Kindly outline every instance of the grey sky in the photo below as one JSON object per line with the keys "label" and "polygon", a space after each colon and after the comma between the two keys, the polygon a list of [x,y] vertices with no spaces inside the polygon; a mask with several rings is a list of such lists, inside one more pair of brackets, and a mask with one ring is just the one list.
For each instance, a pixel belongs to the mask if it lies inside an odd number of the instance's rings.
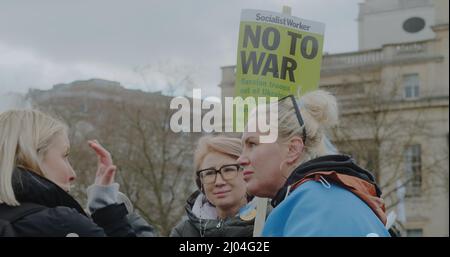
{"label": "grey sky", "polygon": [[3,0],[0,3],[0,93],[11,91],[25,92],[29,88],[48,88],[57,83],[68,83],[78,79],[101,78],[119,81],[126,87],[148,90],[160,90],[167,82],[174,83],[190,73],[195,84],[200,86],[205,94],[219,95],[218,86],[221,77],[220,66],[235,65],[240,11],[245,8],[267,10],[280,12],[283,5],[291,5],[293,16],[319,21],[326,23],[325,42],[325,51],[332,53],[353,51],[357,50],[357,27],[358,3],[362,0],[269,0],[265,1],[249,0],[182,0],[115,1],[111,0],[81,1],[48,0],[40,1]]}

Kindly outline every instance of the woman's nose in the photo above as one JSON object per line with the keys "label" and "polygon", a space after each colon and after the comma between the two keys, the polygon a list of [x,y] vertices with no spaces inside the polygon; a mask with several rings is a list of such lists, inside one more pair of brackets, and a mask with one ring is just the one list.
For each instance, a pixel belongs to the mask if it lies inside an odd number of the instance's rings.
{"label": "woman's nose", "polygon": [[69,182],[73,182],[76,178],[77,176],[73,168],[71,166],[70,171]]}
{"label": "woman's nose", "polygon": [[216,179],[215,181],[215,185],[217,186],[222,185],[226,183],[221,174],[222,173],[217,173]]}
{"label": "woman's nose", "polygon": [[242,166],[250,165],[249,164],[249,159],[246,157],[242,155],[237,159],[237,163]]}

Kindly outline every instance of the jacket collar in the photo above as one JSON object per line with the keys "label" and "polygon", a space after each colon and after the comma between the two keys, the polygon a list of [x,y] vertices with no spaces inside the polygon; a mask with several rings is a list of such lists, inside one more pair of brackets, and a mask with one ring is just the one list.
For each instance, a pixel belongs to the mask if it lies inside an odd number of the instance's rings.
{"label": "jacket collar", "polygon": [[54,183],[46,178],[39,175],[34,172],[18,167],[13,171],[12,182],[13,188],[16,198],[20,202],[29,202],[39,204],[51,208],[59,206],[63,206],[75,209],[82,214],[86,215],[83,209],[77,201],[69,194]]}
{"label": "jacket collar", "polygon": [[288,178],[283,186],[277,193],[271,202],[272,206],[275,207],[283,201],[288,192],[291,186],[308,175],[315,172],[320,171],[334,171],[338,173],[356,177],[363,180],[368,182],[374,185],[376,189],[376,193],[379,198],[381,195],[381,191],[375,183],[375,180],[372,174],[368,171],[358,166],[350,156],[344,155],[327,155],[325,156],[319,157],[304,163],[298,166],[291,174]]}
{"label": "jacket collar", "polygon": [[[200,232],[201,237],[203,232],[205,236],[209,237],[216,236],[222,236],[230,232],[230,230],[233,231],[232,234],[241,235],[241,236],[246,235],[244,236],[250,235],[253,227],[254,220],[244,220],[238,215],[224,219],[219,219],[211,217],[207,218],[202,218],[198,216],[203,216],[205,215],[199,215],[198,211],[194,211],[194,206],[197,202],[202,200],[203,204],[200,208],[215,208],[209,202],[205,201],[205,197],[203,193],[198,190],[188,197],[187,202],[185,208],[189,222],[193,226]],[[225,227],[228,232],[224,232],[218,228],[222,228]],[[204,209],[201,211],[203,212],[206,210]]]}

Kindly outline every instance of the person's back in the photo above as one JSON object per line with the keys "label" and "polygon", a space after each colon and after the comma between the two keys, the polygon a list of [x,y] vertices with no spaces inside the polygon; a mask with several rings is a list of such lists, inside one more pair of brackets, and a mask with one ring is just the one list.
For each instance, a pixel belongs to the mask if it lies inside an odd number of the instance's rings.
{"label": "person's back", "polygon": [[267,219],[262,236],[348,236],[352,237],[357,236],[389,236],[389,234],[380,220],[366,203],[351,192],[334,183],[330,183],[326,186],[319,182],[313,181],[308,181],[301,185],[290,194],[274,209]]}

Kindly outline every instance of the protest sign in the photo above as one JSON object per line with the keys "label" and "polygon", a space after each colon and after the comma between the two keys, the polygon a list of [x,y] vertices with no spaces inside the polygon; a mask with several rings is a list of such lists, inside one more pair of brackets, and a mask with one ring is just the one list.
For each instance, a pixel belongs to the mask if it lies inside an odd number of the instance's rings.
{"label": "protest sign", "polygon": [[239,36],[235,88],[235,96],[240,96],[244,98],[248,96],[256,97],[263,96],[283,97],[290,94],[297,96],[318,88],[322,57],[324,24],[278,13],[266,11],[246,9],[242,11]]}

